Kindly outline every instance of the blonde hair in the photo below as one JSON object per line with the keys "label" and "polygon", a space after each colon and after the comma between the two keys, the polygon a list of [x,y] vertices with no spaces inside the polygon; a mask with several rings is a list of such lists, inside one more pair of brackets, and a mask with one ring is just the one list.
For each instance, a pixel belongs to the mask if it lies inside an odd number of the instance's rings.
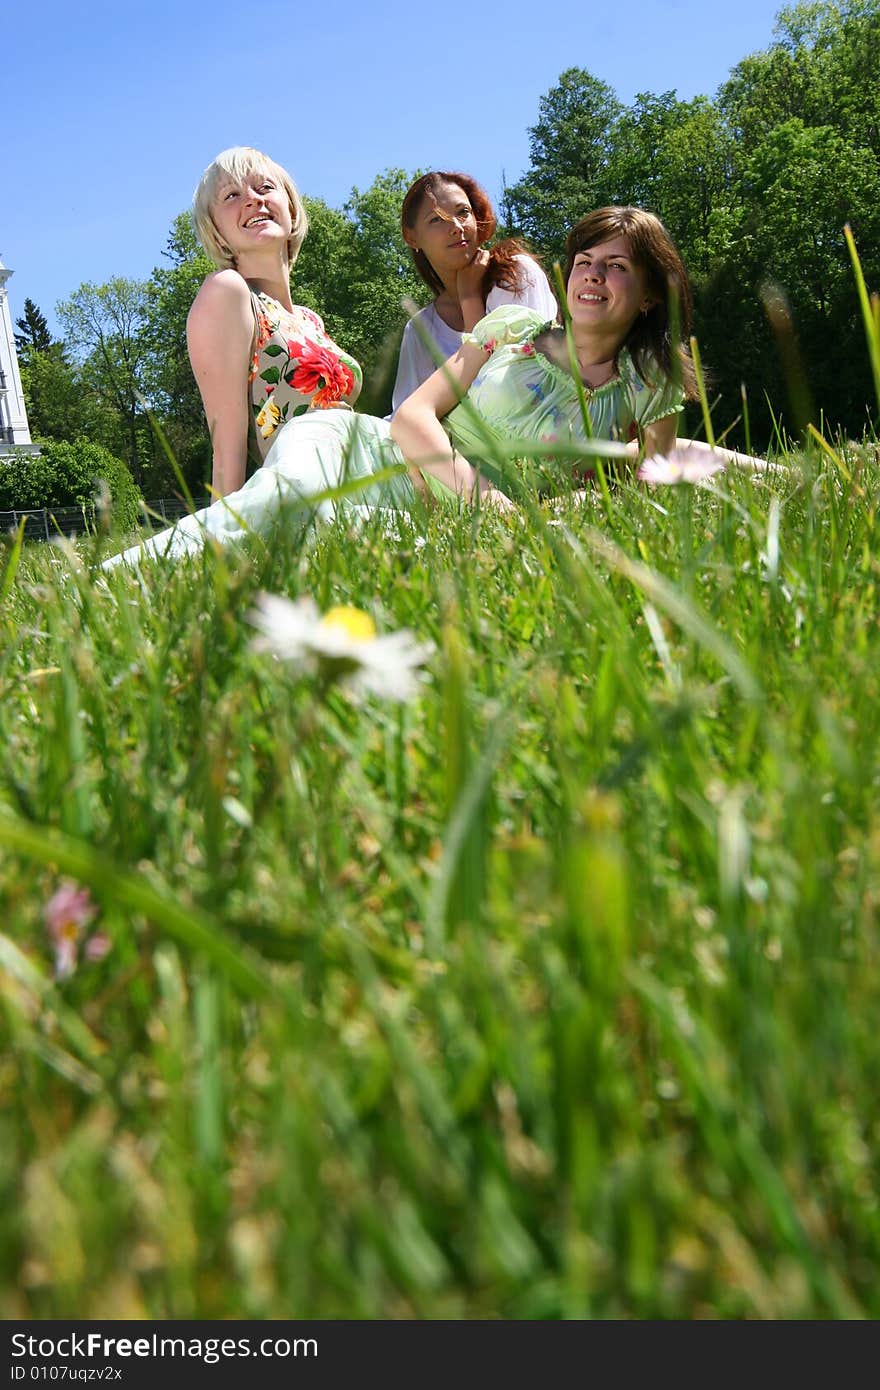
{"label": "blonde hair", "polygon": [[219,184],[227,181],[242,185],[252,174],[266,174],[277,180],[287,195],[292,223],[292,232],[287,242],[288,256],[291,265],[295,262],[308,229],[308,217],[300,195],[290,176],[283,168],[261,152],[251,147],[237,146],[221,152],[204,171],[194,194],[192,215],[197,236],[209,258],[220,268],[234,268],[235,262],[234,255],[222,239],[214,221],[211,210]]}

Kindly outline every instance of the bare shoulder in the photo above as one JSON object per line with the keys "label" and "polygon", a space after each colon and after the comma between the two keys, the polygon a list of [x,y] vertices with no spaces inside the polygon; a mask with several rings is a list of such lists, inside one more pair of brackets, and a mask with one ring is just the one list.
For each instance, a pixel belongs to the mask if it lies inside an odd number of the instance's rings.
{"label": "bare shoulder", "polygon": [[210,323],[239,321],[245,312],[249,318],[251,300],[249,286],[238,272],[230,268],[217,271],[206,278],[199,290],[189,312],[188,328],[198,328]]}

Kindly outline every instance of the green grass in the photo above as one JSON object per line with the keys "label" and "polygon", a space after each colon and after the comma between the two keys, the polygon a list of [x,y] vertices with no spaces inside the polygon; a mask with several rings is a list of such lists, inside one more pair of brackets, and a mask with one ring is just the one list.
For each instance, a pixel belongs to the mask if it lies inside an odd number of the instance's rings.
{"label": "green grass", "polygon": [[[0,1068],[0,1314],[7,1318],[446,1317],[826,1318],[880,1316],[878,1187],[880,811],[878,796],[878,448],[868,444],[792,457],[788,475],[717,477],[712,488],[651,489],[623,483],[560,519],[536,508],[517,520],[438,511],[397,533],[333,525],[311,547],[285,540],[95,581],[90,552],[33,545],[1,552],[0,976],[3,1040]],[[371,698],[358,705],[252,650],[247,612],[260,589],[366,609],[383,632],[406,626],[437,645],[420,697],[404,709]],[[113,948],[57,983],[42,910],[63,876],[88,884]]]}

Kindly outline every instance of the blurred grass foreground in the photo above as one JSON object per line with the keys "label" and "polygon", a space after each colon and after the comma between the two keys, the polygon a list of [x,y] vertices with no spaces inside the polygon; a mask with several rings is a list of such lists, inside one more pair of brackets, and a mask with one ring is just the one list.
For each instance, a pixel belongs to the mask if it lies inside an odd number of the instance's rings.
{"label": "blurred grass foreground", "polygon": [[[247,546],[95,577],[104,538],[47,546],[8,538],[1,552],[0,976],[3,1040],[0,1068],[0,1311],[5,1318],[871,1318],[880,1315],[878,1189],[880,809],[878,802],[878,445],[814,439],[768,474],[719,474],[695,487],[620,483],[579,506],[531,506],[515,519],[468,512],[332,523],[309,542],[288,531]],[[262,642],[253,616],[262,594],[309,601],[263,611]]]}

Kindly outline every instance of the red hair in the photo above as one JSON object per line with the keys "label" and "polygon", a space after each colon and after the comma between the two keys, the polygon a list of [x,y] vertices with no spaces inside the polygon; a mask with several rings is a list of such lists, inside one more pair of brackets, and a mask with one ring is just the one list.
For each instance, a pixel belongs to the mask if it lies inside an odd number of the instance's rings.
{"label": "red hair", "polygon": [[[401,210],[401,234],[413,231],[424,200],[435,202],[437,193],[442,185],[453,184],[459,186],[465,193],[475,217],[478,231],[478,246],[483,247],[495,233],[497,220],[489,198],[484,189],[470,176],[460,172],[432,171],[418,178],[405,194]],[[508,238],[489,248],[490,261],[486,269],[481,289],[484,297],[496,286],[515,292],[522,286],[523,272],[516,258],[524,254],[536,259],[518,239]],[[436,296],[444,290],[443,284],[424,252],[410,247],[415,269]]]}

